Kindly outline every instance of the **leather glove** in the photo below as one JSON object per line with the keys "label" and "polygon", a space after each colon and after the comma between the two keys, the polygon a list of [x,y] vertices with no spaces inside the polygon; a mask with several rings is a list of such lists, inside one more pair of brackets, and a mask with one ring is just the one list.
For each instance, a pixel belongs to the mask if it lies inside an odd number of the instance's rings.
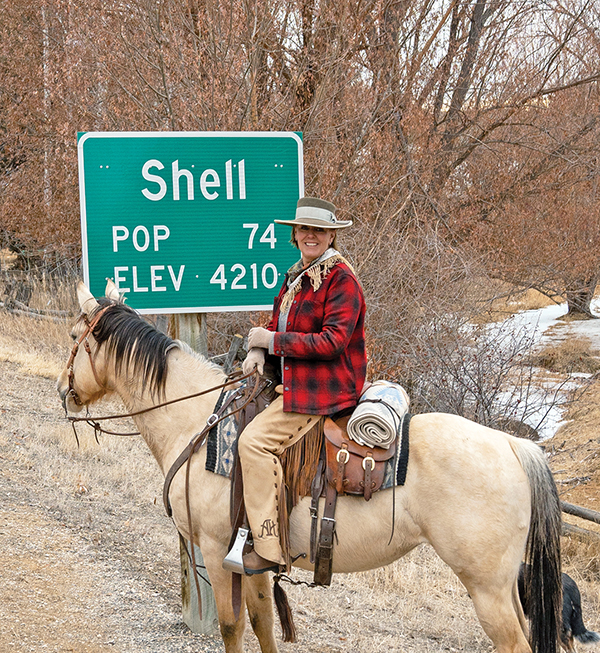
{"label": "leather glove", "polygon": [[268,349],[274,333],[262,327],[254,327],[250,329],[248,336],[248,347],[249,349],[257,347]]}
{"label": "leather glove", "polygon": [[242,365],[243,374],[248,374],[253,371],[255,366],[261,376],[264,370],[265,356],[265,349],[255,347],[250,349]]}

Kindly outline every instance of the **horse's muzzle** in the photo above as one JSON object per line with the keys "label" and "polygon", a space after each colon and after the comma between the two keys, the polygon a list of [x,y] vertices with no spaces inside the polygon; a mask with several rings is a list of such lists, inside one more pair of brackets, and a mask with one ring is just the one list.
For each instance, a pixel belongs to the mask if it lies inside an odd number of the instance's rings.
{"label": "horse's muzzle", "polygon": [[68,384],[63,383],[63,375],[61,374],[57,381],[57,390],[63,407],[66,413],[73,412],[80,412],[83,407],[84,406],[73,397]]}

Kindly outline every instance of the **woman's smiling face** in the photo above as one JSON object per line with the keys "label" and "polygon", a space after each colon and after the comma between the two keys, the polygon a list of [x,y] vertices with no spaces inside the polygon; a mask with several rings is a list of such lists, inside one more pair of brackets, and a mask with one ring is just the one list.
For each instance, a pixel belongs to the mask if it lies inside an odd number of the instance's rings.
{"label": "woman's smiling face", "polygon": [[321,256],[329,247],[333,241],[335,234],[333,229],[328,229],[303,225],[299,225],[294,228],[295,237],[302,255],[302,260],[305,265]]}

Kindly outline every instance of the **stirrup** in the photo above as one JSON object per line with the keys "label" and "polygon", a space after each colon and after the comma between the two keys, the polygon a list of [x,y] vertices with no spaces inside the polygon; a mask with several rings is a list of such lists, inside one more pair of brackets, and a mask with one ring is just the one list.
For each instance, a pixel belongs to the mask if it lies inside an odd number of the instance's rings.
{"label": "stirrup", "polygon": [[235,540],[230,550],[224,559],[222,565],[223,569],[231,572],[244,575],[243,553],[250,531],[248,528],[240,527]]}

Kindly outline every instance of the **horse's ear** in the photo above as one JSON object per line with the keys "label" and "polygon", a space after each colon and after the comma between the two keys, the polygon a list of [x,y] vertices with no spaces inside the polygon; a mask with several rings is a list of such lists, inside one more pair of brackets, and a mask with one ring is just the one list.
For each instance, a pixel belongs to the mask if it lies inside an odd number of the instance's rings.
{"label": "horse's ear", "polygon": [[121,300],[120,294],[118,289],[114,282],[110,279],[107,279],[107,283],[105,292],[105,296],[110,299],[116,302],[120,302]]}
{"label": "horse's ear", "polygon": [[95,308],[99,307],[99,303],[97,301],[83,282],[79,281],[77,285],[77,294],[79,303],[82,313],[87,315],[91,313]]}

